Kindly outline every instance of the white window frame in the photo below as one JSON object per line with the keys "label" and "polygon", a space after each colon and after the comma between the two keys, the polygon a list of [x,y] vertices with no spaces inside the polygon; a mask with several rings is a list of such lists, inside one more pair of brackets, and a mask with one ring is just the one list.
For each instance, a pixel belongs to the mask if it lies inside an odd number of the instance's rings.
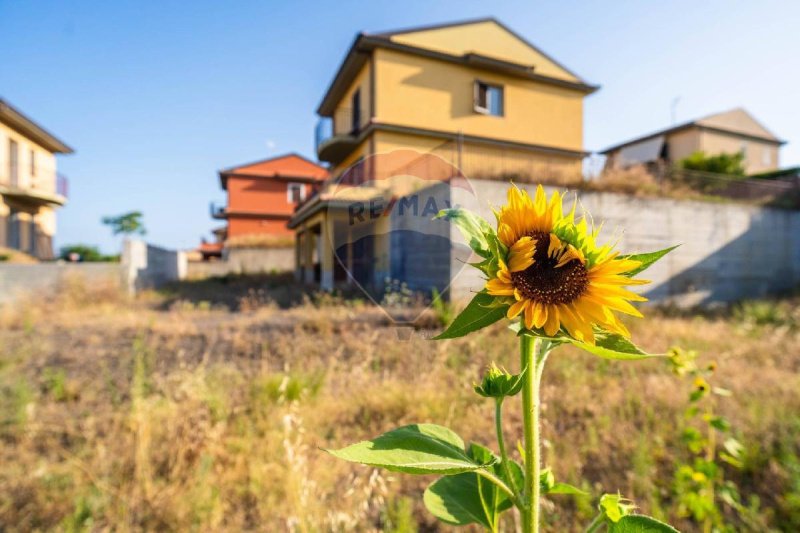
{"label": "white window frame", "polygon": [[299,187],[300,189],[299,199],[300,203],[306,199],[306,188],[305,184],[297,182],[289,182],[287,185],[287,203],[294,204],[293,198],[292,191],[294,187]]}
{"label": "white window frame", "polygon": [[[505,97],[504,86],[500,84],[486,82],[479,79],[475,79],[473,87],[473,107],[475,112],[489,116],[501,117],[505,117]],[[491,108],[489,100],[489,89],[495,89],[499,91],[500,97],[500,114],[494,114],[491,112]],[[485,85],[487,96],[486,107],[479,104],[480,87]]]}

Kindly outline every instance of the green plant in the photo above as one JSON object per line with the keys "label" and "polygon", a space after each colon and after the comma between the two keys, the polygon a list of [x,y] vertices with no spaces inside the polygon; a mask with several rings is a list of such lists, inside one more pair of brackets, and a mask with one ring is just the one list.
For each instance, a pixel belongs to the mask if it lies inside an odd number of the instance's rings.
{"label": "green plant", "polygon": [[696,151],[689,156],[681,160],[678,164],[679,167],[686,170],[698,171],[735,176],[745,176],[744,159],[744,152],[732,153],[723,153],[715,155],[709,155],[702,151]]}
{"label": "green plant", "polygon": [[726,523],[720,504],[724,503],[739,511],[744,511],[738,489],[733,482],[724,478],[724,463],[741,469],[743,445],[731,435],[731,426],[728,420],[717,413],[717,400],[731,396],[731,392],[726,389],[712,386],[709,381],[717,368],[715,361],[703,366],[697,364],[697,352],[671,348],[668,361],[675,375],[692,378],[692,386],[689,396],[689,405],[684,414],[684,423],[681,438],[690,453],[690,462],[678,465],[674,478],[673,489],[678,501],[678,512],[681,516],[690,518],[702,526],[704,532],[721,531],[736,531]]}
{"label": "green plant", "polygon": [[100,252],[96,246],[94,246],[83,244],[73,244],[71,245],[67,245],[60,248],[60,258],[67,261],[71,261],[74,255],[77,255],[79,261],[84,262],[111,262],[120,260],[118,255],[105,255]]}
{"label": "green plant", "polygon": [[445,300],[436,287],[433,287],[431,291],[432,295],[431,306],[437,321],[443,326],[450,324],[456,315],[456,310],[452,302]]}
{"label": "green plant", "polygon": [[[519,512],[524,533],[538,533],[541,520],[541,495],[585,495],[578,487],[556,481],[551,469],[541,467],[540,392],[545,363],[556,348],[567,343],[605,359],[632,360],[656,357],[639,349],[627,338],[631,335],[612,312],[619,311],[642,316],[629,302],[643,299],[623,287],[647,283],[633,278],[671,250],[620,257],[609,245],[597,245],[598,230],[590,225],[588,215],[575,222],[575,209],[564,215],[560,193],[554,193],[549,203],[540,185],[534,199],[515,187],[508,191],[509,204],[496,213],[498,224],[496,232],[485,220],[461,208],[447,209],[437,215],[458,226],[473,251],[484,260],[473,265],[487,277],[486,286],[436,339],[458,338],[507,318],[513,320],[510,328],[519,339],[520,355],[519,371],[513,374],[492,364],[474,389],[477,394],[494,402],[494,425],[498,454],[480,443],[467,443],[447,427],[426,423],[407,425],[369,440],[328,452],[338,458],[407,474],[433,474],[442,476],[426,489],[423,500],[427,509],[441,521],[454,525],[478,524],[493,532],[500,530],[502,513],[514,508]],[[617,495],[604,495],[600,500],[600,513],[590,525],[588,531],[606,530],[617,533],[638,531],[675,532],[673,528],[650,517],[632,514],[633,504]],[[505,400],[521,394],[524,432],[519,462],[513,459],[505,443],[502,413]]]}

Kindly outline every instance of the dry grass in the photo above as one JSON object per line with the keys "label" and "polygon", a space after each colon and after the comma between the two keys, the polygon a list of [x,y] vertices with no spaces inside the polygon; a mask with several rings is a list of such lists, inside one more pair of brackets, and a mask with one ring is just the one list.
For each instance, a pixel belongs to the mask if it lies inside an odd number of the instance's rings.
{"label": "dry grass", "polygon": [[[429,421],[450,426],[470,440],[490,434],[492,405],[471,393],[471,385],[489,361],[516,368],[514,340],[498,325],[462,340],[441,342],[425,341],[426,329],[404,336],[379,311],[360,302],[310,296],[294,301],[270,296],[287,284],[264,281],[257,297],[242,279],[227,282],[225,297],[215,301],[212,289],[195,286],[130,302],[110,292],[99,294],[74,285],[49,302],[29,302],[2,314],[0,330],[0,530],[336,531],[445,531],[423,512],[420,494],[430,479],[390,474],[337,461],[319,449],[349,443],[405,423]],[[543,393],[547,461],[561,480],[582,485],[594,494],[618,490],[637,500],[643,510],[678,521],[687,532],[698,528],[671,515],[670,482],[675,461],[686,458],[677,432],[688,384],[672,376],[662,362],[612,363],[566,349],[550,358]],[[793,321],[771,321],[772,314],[743,310],[735,318],[658,315],[632,325],[636,338],[649,349],[661,351],[675,344],[699,350],[719,362],[718,383],[736,392],[723,408],[748,448],[745,470],[727,473],[739,483],[745,498],[757,496],[771,527],[785,531],[800,530],[800,340]],[[561,498],[547,505],[548,531],[577,531],[593,512],[591,500]],[[520,434],[521,418],[515,402],[508,402],[507,437],[512,443]],[[236,295],[248,303],[229,304]]]}

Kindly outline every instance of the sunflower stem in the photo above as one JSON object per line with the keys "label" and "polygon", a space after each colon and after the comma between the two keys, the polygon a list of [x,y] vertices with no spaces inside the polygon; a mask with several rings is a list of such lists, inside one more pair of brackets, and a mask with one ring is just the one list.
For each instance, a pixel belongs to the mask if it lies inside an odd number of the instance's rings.
{"label": "sunflower stem", "polygon": [[520,339],[521,359],[520,368],[529,368],[524,377],[522,394],[523,408],[525,463],[525,470],[523,496],[526,508],[523,514],[523,533],[538,533],[540,518],[540,475],[541,471],[540,428],[539,414],[540,404],[540,384],[543,367],[550,348],[550,343],[543,343],[540,339],[522,335]]}

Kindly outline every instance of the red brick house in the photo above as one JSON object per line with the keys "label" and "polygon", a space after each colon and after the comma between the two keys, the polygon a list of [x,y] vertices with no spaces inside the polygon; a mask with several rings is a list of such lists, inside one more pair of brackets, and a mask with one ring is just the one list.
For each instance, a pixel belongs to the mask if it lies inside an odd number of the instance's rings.
{"label": "red brick house", "polygon": [[225,241],[251,235],[292,236],[293,232],[287,228],[287,223],[294,211],[297,204],[305,200],[328,176],[327,169],[297,154],[293,153],[225,169],[218,172],[222,188],[227,192],[227,204],[223,207],[212,206],[212,217],[228,221],[224,237]]}

